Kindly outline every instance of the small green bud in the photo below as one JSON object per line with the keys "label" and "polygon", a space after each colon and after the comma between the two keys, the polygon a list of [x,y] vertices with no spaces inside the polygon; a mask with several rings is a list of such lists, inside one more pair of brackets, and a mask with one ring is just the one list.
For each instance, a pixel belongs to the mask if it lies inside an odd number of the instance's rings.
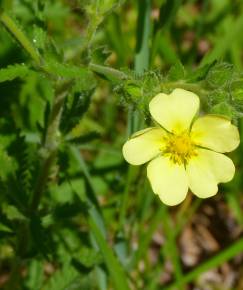
{"label": "small green bud", "polygon": [[138,98],[139,96],[140,98],[142,94],[141,93],[141,88],[139,87],[135,84],[130,83],[129,85],[129,83],[125,85],[125,89],[127,93],[133,97]]}

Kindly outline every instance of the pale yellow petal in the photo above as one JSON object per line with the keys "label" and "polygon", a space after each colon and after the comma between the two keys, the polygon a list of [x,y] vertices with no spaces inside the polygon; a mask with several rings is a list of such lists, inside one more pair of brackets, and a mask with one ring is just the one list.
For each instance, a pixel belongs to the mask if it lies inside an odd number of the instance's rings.
{"label": "pale yellow petal", "polygon": [[193,118],[197,112],[199,108],[200,101],[198,96],[192,92],[181,89],[176,89],[169,95],[161,93],[155,96],[151,101],[149,105],[150,112],[155,121],[156,121],[163,127],[169,131],[178,133],[189,129],[191,123]]}
{"label": "pale yellow petal", "polygon": [[180,203],[185,199],[188,189],[188,181],[184,166],[182,165],[175,164],[168,159],[170,158],[161,156],[161,157],[156,158],[149,163],[147,169],[147,175],[152,187],[152,190],[160,197],[161,201],[167,205],[171,206],[176,205]]}
{"label": "pale yellow petal", "polygon": [[159,154],[160,154],[165,145],[163,139],[166,133],[163,129],[155,127],[153,128],[148,128],[137,132],[124,144],[122,149],[124,157],[129,164],[136,165],[140,165],[150,160]]}
{"label": "pale yellow petal", "polygon": [[206,115],[206,116],[198,118],[195,122],[192,127],[192,137],[194,141],[197,144],[203,147],[223,153],[225,152],[229,152],[235,149],[239,145],[240,141],[239,133],[237,127],[231,124],[230,120],[219,116],[213,115]]}
{"label": "pale yellow petal", "polygon": [[233,163],[231,159],[224,155],[220,153],[215,152],[205,149],[198,149],[197,151],[198,155],[191,159],[188,163],[186,169],[188,176],[189,183],[189,187],[194,194],[201,198],[206,198],[212,196],[216,194],[218,190],[217,184],[221,182],[229,182],[233,177],[235,172],[235,168]]}

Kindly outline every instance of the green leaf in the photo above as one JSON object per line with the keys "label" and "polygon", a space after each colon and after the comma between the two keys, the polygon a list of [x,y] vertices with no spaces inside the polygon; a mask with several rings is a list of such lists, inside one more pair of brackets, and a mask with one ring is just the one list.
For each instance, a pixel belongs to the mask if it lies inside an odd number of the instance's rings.
{"label": "green leaf", "polygon": [[31,217],[30,222],[30,229],[32,245],[32,250],[34,250],[34,253],[41,253],[46,259],[49,255],[53,255],[54,253],[54,243],[52,242],[52,238],[49,231],[45,228],[44,228],[42,224],[42,220],[37,216],[35,216],[35,215]]}
{"label": "green leaf", "polygon": [[165,288],[165,290],[167,290],[182,289],[183,285],[186,285],[196,279],[202,274],[221,265],[234,257],[241,254],[243,250],[243,238],[237,240],[231,245],[225,249],[221,249],[216,255],[195,267],[189,272],[182,277],[180,281],[177,281],[174,283]]}
{"label": "green leaf", "polygon": [[229,117],[231,119],[233,118],[235,111],[234,113],[234,108],[229,104],[226,102],[222,102],[216,105],[211,108],[210,112],[214,114],[217,114]]}
{"label": "green leaf", "polygon": [[216,63],[209,71],[207,75],[206,81],[208,82],[211,87],[216,88],[224,86],[230,82],[232,78],[233,74],[233,65],[226,63]]}
{"label": "green leaf", "polygon": [[28,275],[25,280],[26,286],[28,287],[26,288],[30,290],[34,289],[37,290],[41,289],[41,286],[43,282],[44,278],[44,271],[43,262],[38,260],[32,260],[29,265],[28,270]]}
{"label": "green leaf", "polygon": [[88,110],[93,92],[93,90],[85,91],[75,90],[74,88],[74,92],[70,94],[67,98],[65,103],[60,127],[61,127],[62,132],[67,133],[77,125],[83,116],[86,111]]}
{"label": "green leaf", "polygon": [[149,45],[151,33],[151,27],[150,29],[152,22],[150,15],[151,17],[151,1],[147,0],[142,0],[138,1],[138,12],[137,25],[136,42],[136,46],[135,65],[134,63],[136,73],[141,74],[149,68],[149,56],[150,50]]}
{"label": "green leaf", "polygon": [[56,271],[47,282],[44,286],[43,289],[48,290],[78,290],[82,289],[81,286],[82,285],[81,281],[81,277],[77,270],[71,265],[70,264],[66,264],[62,269]]}
{"label": "green leaf", "polygon": [[57,222],[61,222],[64,219],[72,218],[73,217],[81,214],[86,215],[88,210],[88,207],[87,203],[83,202],[82,202],[79,200],[75,200],[75,202],[73,203],[69,203],[61,204],[56,207],[53,212],[53,218],[56,219]]}
{"label": "green leaf", "polygon": [[93,248],[83,247],[82,247],[79,252],[78,252],[76,257],[78,261],[82,263],[85,266],[89,268],[93,267],[95,265],[102,262],[103,260],[101,255],[100,252]]}
{"label": "green leaf", "polygon": [[114,284],[114,289],[119,290],[128,290],[130,289],[128,285],[127,280],[124,269],[123,269],[121,265],[118,261],[103,235],[96,223],[92,217],[91,216],[89,222],[92,233],[93,234],[102,253],[105,262],[110,274]]}
{"label": "green leaf", "polygon": [[169,71],[168,75],[168,79],[172,81],[181,80],[183,80],[185,77],[185,71],[184,67],[180,61],[177,61],[171,68]]}
{"label": "green leaf", "polygon": [[33,34],[34,38],[33,41],[35,44],[35,46],[39,49],[40,49],[44,50],[46,41],[47,39],[47,35],[46,31],[44,31],[41,27],[35,26],[34,26],[33,30]]}
{"label": "green leaf", "polygon": [[215,91],[210,92],[209,97],[208,95],[209,101],[211,106],[217,105],[217,104],[225,102],[228,103],[230,102],[230,95],[227,91],[219,89],[217,90],[213,90]]}
{"label": "green leaf", "polygon": [[80,67],[72,65],[57,63],[59,62],[57,62],[50,61],[45,64],[44,69],[48,72],[56,76],[57,76],[68,79],[75,79],[79,81],[79,88],[85,90],[89,90],[95,86],[96,84],[93,74],[88,68],[84,67]]}
{"label": "green leaf", "polygon": [[112,82],[116,83],[120,83],[121,81],[122,80],[127,78],[127,75],[123,72],[116,69],[114,69],[108,66],[103,66],[98,64],[90,63],[89,66],[90,69],[94,72],[98,74],[106,79],[110,80]]}
{"label": "green leaf", "polygon": [[[224,24],[228,23],[225,26],[225,32],[219,37],[218,37],[214,46],[204,57],[201,62],[202,65],[209,63],[210,63],[215,60],[222,58],[226,53],[232,47],[232,43],[234,43],[238,40],[242,30],[243,24],[243,15],[239,14],[237,18],[235,17],[231,17],[231,19]],[[220,33],[222,34],[222,30]]]}
{"label": "green leaf", "polygon": [[2,82],[9,81],[13,80],[17,78],[25,78],[26,76],[30,71],[30,69],[24,64],[16,64],[14,65],[10,65],[6,68],[4,68],[0,69],[0,83]]}
{"label": "green leaf", "polygon": [[108,50],[106,46],[100,46],[102,47],[98,47],[93,50],[91,54],[91,58],[92,62],[98,64],[102,64],[100,65],[106,64],[106,62],[107,58],[111,55],[111,51]]}
{"label": "green leaf", "polygon": [[239,80],[241,79],[237,80],[236,80],[231,83],[231,93],[233,101],[237,101],[242,102],[243,100],[243,80]]}
{"label": "green leaf", "polygon": [[215,65],[216,61],[214,61],[210,63],[199,67],[195,70],[193,70],[189,75],[188,73],[187,80],[189,82],[195,82],[200,81],[205,79],[210,69]]}
{"label": "green leaf", "polygon": [[23,196],[21,197],[26,200],[28,200],[28,195],[31,191],[32,190],[33,182],[32,174],[34,163],[34,156],[32,150],[32,149],[26,141],[24,136],[19,132],[17,132],[17,134],[16,138],[12,144],[11,145],[9,149],[10,154],[16,159],[18,166],[18,168],[16,172],[16,175],[18,183],[19,190]]}
{"label": "green leaf", "polygon": [[180,6],[182,1],[180,0],[165,0],[167,1],[163,1],[163,3],[160,8],[160,15],[158,24],[158,27],[162,27],[163,28],[170,25],[175,17],[178,10]]}
{"label": "green leaf", "polygon": [[[123,0],[102,0],[96,1],[90,1],[91,3],[89,10],[97,12],[101,14],[105,14],[112,11],[113,10],[119,6],[125,1]],[[91,15],[95,12],[91,13]]]}
{"label": "green leaf", "polygon": [[10,174],[14,171],[15,167],[15,164],[13,159],[8,155],[7,151],[3,148],[1,144],[0,145],[0,165],[1,163],[0,172],[0,178],[3,180],[5,180],[9,174]]}
{"label": "green leaf", "polygon": [[3,203],[5,204],[2,204],[2,211],[4,215],[9,219],[7,220],[24,220],[26,219],[24,215],[20,212],[18,208],[12,205],[7,204]]}
{"label": "green leaf", "polygon": [[2,223],[0,223],[0,232],[9,233],[13,233],[13,230],[9,227],[6,225]]}
{"label": "green leaf", "polygon": [[[92,132],[89,132],[80,136],[76,137],[73,138],[68,140],[70,142],[74,144],[82,144],[92,142],[94,140],[96,140],[100,138],[101,137],[100,133],[99,133],[95,131],[90,131]],[[72,135],[74,135],[73,133]]]}

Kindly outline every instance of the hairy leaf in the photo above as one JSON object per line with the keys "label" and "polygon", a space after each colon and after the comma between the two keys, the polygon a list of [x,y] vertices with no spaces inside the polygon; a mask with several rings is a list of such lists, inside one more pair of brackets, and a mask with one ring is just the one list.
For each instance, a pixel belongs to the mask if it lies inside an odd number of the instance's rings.
{"label": "hairy leaf", "polygon": [[94,80],[93,74],[88,68],[84,67],[80,67],[72,65],[57,63],[59,62],[54,62],[50,61],[44,66],[45,70],[54,75],[57,76],[68,79],[74,79],[78,80],[79,84],[79,87],[83,89],[84,90],[92,88],[96,85],[95,78]]}
{"label": "hairy leaf", "polygon": [[9,81],[13,80],[17,78],[25,78],[28,74],[30,71],[30,69],[24,64],[16,64],[14,65],[10,65],[6,68],[4,68],[0,69],[0,83],[2,82]]}

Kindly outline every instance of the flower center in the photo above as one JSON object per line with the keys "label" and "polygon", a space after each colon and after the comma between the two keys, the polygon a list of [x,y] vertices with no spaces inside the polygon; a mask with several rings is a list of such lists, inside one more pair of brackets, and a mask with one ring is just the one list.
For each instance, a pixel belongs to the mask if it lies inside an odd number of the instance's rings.
{"label": "flower center", "polygon": [[184,134],[176,135],[170,135],[166,137],[166,143],[165,154],[168,155],[173,162],[179,164],[187,163],[190,158],[197,155],[195,146],[189,134],[187,133],[182,133]]}

